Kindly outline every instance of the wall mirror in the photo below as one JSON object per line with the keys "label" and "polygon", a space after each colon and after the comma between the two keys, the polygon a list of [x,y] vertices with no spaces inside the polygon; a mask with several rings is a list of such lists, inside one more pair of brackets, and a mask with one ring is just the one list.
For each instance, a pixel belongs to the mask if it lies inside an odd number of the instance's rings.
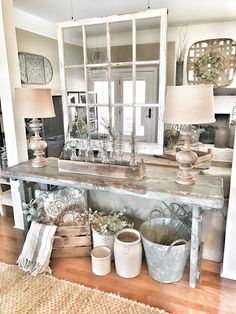
{"label": "wall mirror", "polygon": [[[64,22],[58,24],[58,39],[61,77],[63,96],[64,126],[68,140],[84,138],[94,142],[95,146],[110,136],[109,129],[122,139],[124,152],[130,152],[131,148],[130,141],[135,137],[137,153],[146,154],[161,154],[163,150],[163,114],[165,99],[166,77],[166,55],[167,9],[159,9],[131,14]],[[69,50],[67,43],[73,37],[76,41],[74,52]]]}

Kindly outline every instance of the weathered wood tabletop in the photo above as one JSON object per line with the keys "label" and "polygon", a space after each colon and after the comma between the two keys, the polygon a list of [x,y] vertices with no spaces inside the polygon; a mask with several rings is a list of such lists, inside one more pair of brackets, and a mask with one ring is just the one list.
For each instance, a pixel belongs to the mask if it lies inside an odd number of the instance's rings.
{"label": "weathered wood tabletop", "polygon": [[65,186],[77,186],[86,189],[92,189],[130,195],[134,195],[150,199],[154,199],[173,202],[173,199],[179,202],[194,204],[206,209],[219,209],[223,207],[224,196],[223,195],[223,181],[222,177],[198,175],[195,185],[189,186],[183,186],[175,182],[176,170],[170,171],[165,171],[163,167],[154,166],[150,165],[146,165],[146,175],[144,179],[135,181],[135,180],[120,179],[108,177],[103,177],[67,172],[58,172],[58,158],[47,158],[48,164],[46,167],[38,168],[33,168],[30,161],[25,162],[8,168],[3,171],[2,176],[8,178],[54,185]]}

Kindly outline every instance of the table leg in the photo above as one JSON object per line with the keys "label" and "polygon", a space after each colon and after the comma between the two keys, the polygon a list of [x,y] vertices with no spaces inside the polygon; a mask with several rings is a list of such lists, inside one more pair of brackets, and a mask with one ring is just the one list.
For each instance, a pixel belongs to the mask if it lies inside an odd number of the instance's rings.
{"label": "table leg", "polygon": [[[0,203],[0,216],[5,216],[6,214],[4,207],[4,205],[2,205],[1,201]],[[2,190],[1,183],[0,185],[0,193],[1,195],[3,191]]]}
{"label": "table leg", "polygon": [[199,253],[199,249],[201,242],[201,225],[200,208],[196,206],[192,206],[192,226],[191,241],[190,262],[190,268],[189,285],[190,287],[195,288],[197,279],[199,278],[199,264],[200,258]]}
{"label": "table leg", "polygon": [[198,227],[199,227],[198,231],[199,245],[198,262],[197,275],[197,279],[199,279],[200,278],[201,264],[203,252],[204,243],[202,241],[202,221],[203,217],[201,216],[203,216],[201,208],[199,208],[199,222]]}
{"label": "table leg", "polygon": [[[22,203],[25,202],[23,203],[28,203],[29,201],[29,199],[26,192],[26,182],[22,180],[19,180],[19,190]],[[29,224],[28,222],[25,214],[23,214],[24,224],[24,230],[28,232]]]}

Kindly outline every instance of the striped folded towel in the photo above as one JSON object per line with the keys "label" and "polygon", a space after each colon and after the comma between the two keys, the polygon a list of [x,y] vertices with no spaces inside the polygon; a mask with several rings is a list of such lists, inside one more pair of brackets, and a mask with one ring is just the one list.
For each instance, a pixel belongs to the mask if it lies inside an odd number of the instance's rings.
{"label": "striped folded towel", "polygon": [[30,272],[34,276],[40,273],[51,273],[51,270],[49,266],[50,259],[54,238],[55,233],[58,226],[52,225],[47,225],[38,223],[33,221],[27,234],[25,242],[21,253],[17,261],[19,268],[26,272]]}

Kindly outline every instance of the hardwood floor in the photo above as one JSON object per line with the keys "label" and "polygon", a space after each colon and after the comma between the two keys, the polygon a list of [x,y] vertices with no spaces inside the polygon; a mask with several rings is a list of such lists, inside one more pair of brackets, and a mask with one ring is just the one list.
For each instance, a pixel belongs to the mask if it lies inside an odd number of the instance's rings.
{"label": "hardwood floor", "polygon": [[[137,278],[131,279],[125,279],[118,276],[115,271],[113,264],[112,272],[106,276],[100,277],[96,276],[91,273],[91,264],[89,256],[84,258],[61,258],[51,260],[51,265],[54,276],[78,283],[105,291],[115,293],[127,298],[135,300],[154,306],[165,309],[171,313],[183,314],[187,313],[191,314],[200,313],[225,313],[230,314],[236,313],[236,281],[224,279],[219,276],[220,264],[208,261],[202,261],[202,268],[201,277],[195,289],[188,287],[188,269],[186,268],[183,279],[177,283],[167,284],[158,283],[149,276],[145,264],[143,265],[141,274]],[[13,228],[13,222],[11,218],[7,217],[0,217],[0,261],[13,264],[15,263],[21,251],[24,240],[24,232]]]}

